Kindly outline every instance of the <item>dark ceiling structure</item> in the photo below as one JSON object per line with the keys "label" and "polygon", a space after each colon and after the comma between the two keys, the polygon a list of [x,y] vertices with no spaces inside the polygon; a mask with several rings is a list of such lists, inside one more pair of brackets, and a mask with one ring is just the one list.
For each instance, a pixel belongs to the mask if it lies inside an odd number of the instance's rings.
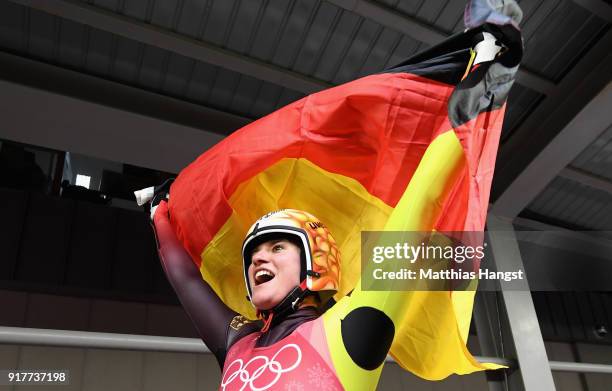
{"label": "dark ceiling structure", "polygon": [[[210,144],[247,123],[312,92],[382,70],[462,29],[462,1],[273,0],[246,1],[126,0],[17,0],[0,2],[0,77],[4,80],[202,130],[218,135]],[[494,212],[511,217],[518,216],[572,229],[608,229],[612,223],[612,154],[609,85],[612,68],[612,5],[599,0],[520,1],[524,14],[522,26],[526,50],[518,81],[511,94],[498,159],[492,197]],[[170,131],[151,137],[173,137]],[[199,144],[200,152],[208,146]]]}

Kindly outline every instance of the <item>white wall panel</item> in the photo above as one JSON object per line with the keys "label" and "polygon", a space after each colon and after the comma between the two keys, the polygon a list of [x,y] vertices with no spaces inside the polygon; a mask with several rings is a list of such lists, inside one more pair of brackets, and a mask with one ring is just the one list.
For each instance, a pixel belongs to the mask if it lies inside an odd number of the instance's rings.
{"label": "white wall panel", "polygon": [[[60,391],[79,391],[82,389],[83,369],[85,354],[85,349],[79,349],[39,346],[22,346],[19,359],[19,369],[27,370],[32,369],[40,370],[49,369],[64,370],[66,369],[70,371],[70,384],[59,386]],[[28,386],[15,386],[15,391],[41,391],[41,385],[30,385]]]}
{"label": "white wall panel", "polygon": [[214,390],[218,388],[221,380],[221,372],[215,357],[211,354],[197,355],[197,391],[203,391]]}
{"label": "white wall panel", "polygon": [[188,390],[196,390],[198,377],[197,372],[197,355],[193,354],[175,353],[165,353],[145,352],[144,358],[143,389],[149,391]]}
{"label": "white wall panel", "polygon": [[[383,369],[382,375],[378,385],[378,389],[382,390],[395,391],[400,391],[404,390],[404,385],[405,381],[402,379],[405,375],[400,367],[394,364],[387,363]],[[413,391],[418,391],[425,390],[430,391],[432,388],[419,388],[413,386]]]}
{"label": "white wall panel", "polygon": [[[464,389],[463,383],[461,380],[462,376],[452,375],[441,381],[437,382],[433,382],[433,391],[469,391],[465,387]],[[474,389],[468,389],[470,390],[479,391],[487,391],[487,388],[478,388]],[[469,374],[465,376],[470,376]]]}
{"label": "white wall panel", "polygon": [[83,374],[83,391],[131,391],[142,390],[143,370],[143,360],[144,352],[90,349],[85,352],[85,362]]}
{"label": "white wall panel", "polygon": [[[18,367],[19,353],[19,346],[9,345],[0,345],[0,369],[14,369]],[[12,391],[14,387],[10,386],[0,386],[0,391]]]}
{"label": "white wall panel", "polygon": [[481,372],[477,372],[469,375],[461,376],[459,378],[461,382],[462,386],[461,390],[470,391],[472,390],[477,391],[487,391],[489,390],[487,381],[485,373]]}
{"label": "white wall panel", "polygon": [[[581,391],[583,389],[580,377],[581,375],[577,373],[561,372],[553,372],[553,378],[557,391]],[[567,343],[555,342],[548,342],[545,344],[549,360],[560,361],[570,361],[568,362],[576,361],[576,358],[572,351],[571,345]]]}
{"label": "white wall panel", "polygon": [[[589,344],[577,344],[577,351],[581,361],[586,362],[612,365],[612,346]],[[585,377],[588,388],[588,391],[608,391],[612,390],[612,375],[608,374],[586,374]]]}

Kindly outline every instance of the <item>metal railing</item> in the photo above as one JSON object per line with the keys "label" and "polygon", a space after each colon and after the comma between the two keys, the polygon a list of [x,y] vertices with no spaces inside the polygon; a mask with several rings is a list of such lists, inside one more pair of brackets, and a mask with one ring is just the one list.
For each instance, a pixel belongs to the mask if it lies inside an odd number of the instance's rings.
{"label": "metal railing", "polygon": [[[0,327],[0,344],[27,345],[69,347],[151,351],[193,353],[210,353],[210,351],[200,339],[190,338],[125,334],[46,329],[10,327]],[[553,371],[588,373],[597,373],[612,374],[612,365],[587,363],[550,361],[550,366]],[[516,366],[516,361],[504,358],[475,356],[479,362],[487,362],[505,365],[511,368]],[[393,361],[389,356],[386,361]]]}

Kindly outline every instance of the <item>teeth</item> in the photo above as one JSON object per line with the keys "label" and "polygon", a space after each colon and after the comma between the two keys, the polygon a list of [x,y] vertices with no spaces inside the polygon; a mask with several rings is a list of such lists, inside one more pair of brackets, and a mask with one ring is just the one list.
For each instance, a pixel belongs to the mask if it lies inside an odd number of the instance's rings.
{"label": "teeth", "polygon": [[259,277],[265,275],[269,276],[273,276],[274,275],[270,272],[266,270],[261,270],[256,273],[256,277]]}
{"label": "teeth", "polygon": [[268,270],[262,269],[258,271],[257,271],[255,275],[255,280],[257,284],[261,284],[270,281],[273,277],[274,279],[274,274]]}

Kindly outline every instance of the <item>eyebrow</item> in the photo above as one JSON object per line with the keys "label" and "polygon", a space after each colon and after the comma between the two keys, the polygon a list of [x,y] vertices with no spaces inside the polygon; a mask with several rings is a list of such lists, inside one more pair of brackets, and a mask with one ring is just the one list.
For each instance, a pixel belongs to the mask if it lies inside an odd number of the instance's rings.
{"label": "eyebrow", "polygon": [[270,242],[270,246],[273,246],[279,243],[280,242],[289,242],[289,240],[284,238],[280,238],[278,239],[273,239],[262,243],[253,248],[252,253],[256,252],[264,243]]}

